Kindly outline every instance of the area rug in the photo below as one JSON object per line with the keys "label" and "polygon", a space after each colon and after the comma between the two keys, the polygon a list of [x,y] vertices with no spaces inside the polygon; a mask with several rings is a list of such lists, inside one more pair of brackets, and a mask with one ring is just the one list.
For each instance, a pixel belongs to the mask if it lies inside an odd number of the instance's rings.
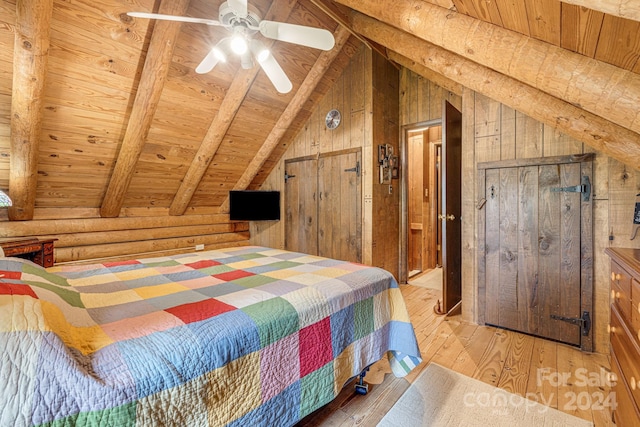
{"label": "area rug", "polygon": [[437,267],[414,279],[410,278],[408,283],[412,285],[442,291],[443,278],[442,267]]}
{"label": "area rug", "polygon": [[384,427],[408,427],[427,426],[436,427],[471,426],[494,427],[584,427],[593,426],[593,423],[565,413],[458,373],[431,362],[384,417],[378,425]]}

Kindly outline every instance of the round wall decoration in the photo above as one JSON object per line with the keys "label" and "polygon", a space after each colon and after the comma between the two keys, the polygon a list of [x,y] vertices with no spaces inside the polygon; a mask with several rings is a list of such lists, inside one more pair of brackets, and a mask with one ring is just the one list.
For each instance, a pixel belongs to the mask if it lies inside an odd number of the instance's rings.
{"label": "round wall decoration", "polygon": [[327,114],[325,119],[325,123],[328,129],[333,129],[337,128],[340,123],[341,119],[341,113],[336,109],[331,109]]}

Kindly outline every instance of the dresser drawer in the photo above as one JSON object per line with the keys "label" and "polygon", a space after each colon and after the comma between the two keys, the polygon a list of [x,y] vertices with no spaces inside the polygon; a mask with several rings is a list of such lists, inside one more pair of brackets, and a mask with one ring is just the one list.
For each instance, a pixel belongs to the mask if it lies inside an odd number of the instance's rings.
{"label": "dresser drawer", "polygon": [[622,268],[617,263],[613,262],[611,264],[611,303],[619,309],[624,318],[631,322],[631,276]]}
{"label": "dresser drawer", "polygon": [[10,257],[24,254],[34,252],[41,251],[41,245],[37,243],[33,244],[27,244],[20,246],[5,247],[3,249],[5,256]]}
{"label": "dresser drawer", "polygon": [[611,315],[610,336],[613,353],[619,364],[619,368],[624,379],[630,390],[631,394],[636,406],[640,405],[640,349],[634,337],[629,333],[628,328],[624,323],[617,309],[612,306]]}
{"label": "dresser drawer", "polygon": [[615,404],[613,412],[614,420],[617,426],[636,426],[640,424],[640,413],[636,404],[630,399],[630,391],[624,379],[623,379],[618,361],[613,354],[611,361],[611,368],[616,377],[614,386],[612,391],[615,393]]}
{"label": "dresser drawer", "polygon": [[640,282],[632,278],[632,286],[631,293],[632,297],[631,316],[631,326],[632,328],[631,332],[634,336],[640,345]]}

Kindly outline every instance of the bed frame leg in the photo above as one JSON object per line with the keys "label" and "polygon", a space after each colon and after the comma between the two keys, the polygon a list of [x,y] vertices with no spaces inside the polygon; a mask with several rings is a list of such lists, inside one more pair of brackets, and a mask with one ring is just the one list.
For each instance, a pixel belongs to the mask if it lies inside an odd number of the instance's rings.
{"label": "bed frame leg", "polygon": [[368,393],[368,384],[364,383],[364,378],[369,369],[369,367],[367,367],[359,374],[357,383],[355,385],[355,390],[356,394],[365,395]]}

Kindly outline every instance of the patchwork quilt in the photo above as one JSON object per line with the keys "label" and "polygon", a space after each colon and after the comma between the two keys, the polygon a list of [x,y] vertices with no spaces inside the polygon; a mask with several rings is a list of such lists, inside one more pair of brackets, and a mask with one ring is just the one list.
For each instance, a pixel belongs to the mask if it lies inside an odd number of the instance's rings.
{"label": "patchwork quilt", "polygon": [[386,355],[396,376],[403,376],[420,362],[420,352],[398,285],[390,274],[382,269],[314,256],[261,247],[242,247],[191,254],[80,266],[58,266],[45,269],[26,260],[0,257],[0,426],[290,426],[333,399],[349,379]]}

